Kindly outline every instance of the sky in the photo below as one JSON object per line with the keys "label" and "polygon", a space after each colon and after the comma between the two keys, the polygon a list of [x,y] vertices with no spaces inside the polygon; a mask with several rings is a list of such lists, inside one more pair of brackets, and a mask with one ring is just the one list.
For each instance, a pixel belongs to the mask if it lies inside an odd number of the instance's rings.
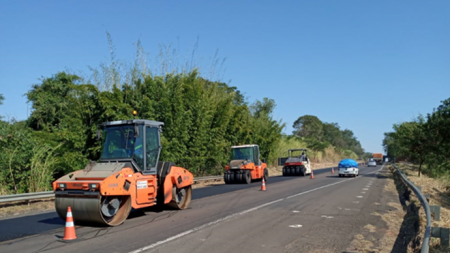
{"label": "sky", "polygon": [[450,0],[421,1],[407,0],[342,0],[292,1],[240,0],[218,1],[205,0],[179,1],[14,1],[0,0],[0,92],[6,99],[0,107],[0,115],[9,119],[25,120],[30,113],[31,107],[24,95],[34,84],[61,71],[69,71],[90,77],[89,67],[98,68],[101,63],[108,62],[110,54],[106,33],[110,34],[114,45],[116,57],[132,64],[136,55],[136,44],[139,40],[148,55],[148,65],[156,66],[160,46],[177,50],[177,57],[172,60],[182,63],[193,61],[199,66],[202,75],[226,82],[243,92],[249,103],[267,97],[274,99],[277,105],[273,117],[286,123],[285,133],[292,133],[292,123],[302,115],[314,115],[324,122],[337,122],[341,128],[352,130],[367,152],[383,152],[381,144],[385,132],[391,131],[393,124],[409,121],[421,114],[428,114],[450,95]]}

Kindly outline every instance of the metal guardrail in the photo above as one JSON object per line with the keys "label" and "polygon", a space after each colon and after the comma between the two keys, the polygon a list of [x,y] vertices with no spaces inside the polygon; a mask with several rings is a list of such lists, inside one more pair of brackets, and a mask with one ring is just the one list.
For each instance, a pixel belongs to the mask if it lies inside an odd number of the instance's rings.
{"label": "metal guardrail", "polygon": [[426,198],[421,192],[412,182],[408,180],[404,173],[394,164],[392,164],[394,168],[398,171],[403,181],[415,194],[421,203],[426,215],[426,220],[427,220],[425,233],[424,235],[424,239],[422,245],[421,253],[428,253],[429,251],[429,245],[431,234],[431,214],[430,207]]}
{"label": "metal guardrail", "polygon": [[[55,196],[53,191],[47,191],[43,192],[27,193],[20,194],[4,195],[0,196],[0,203],[4,203],[20,201],[26,201],[35,199],[50,198],[54,197]],[[194,178],[194,182],[223,179],[223,176],[207,176],[205,177],[200,177]]]}

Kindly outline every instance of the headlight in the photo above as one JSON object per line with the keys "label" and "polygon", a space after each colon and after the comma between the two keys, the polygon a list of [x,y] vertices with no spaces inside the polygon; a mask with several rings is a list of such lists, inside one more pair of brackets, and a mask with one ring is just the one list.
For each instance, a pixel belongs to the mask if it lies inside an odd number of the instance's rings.
{"label": "headlight", "polygon": [[98,184],[89,184],[89,188],[92,189],[97,189],[98,188]]}
{"label": "headlight", "polygon": [[58,184],[60,188],[66,188],[66,184],[65,183],[62,183]]}

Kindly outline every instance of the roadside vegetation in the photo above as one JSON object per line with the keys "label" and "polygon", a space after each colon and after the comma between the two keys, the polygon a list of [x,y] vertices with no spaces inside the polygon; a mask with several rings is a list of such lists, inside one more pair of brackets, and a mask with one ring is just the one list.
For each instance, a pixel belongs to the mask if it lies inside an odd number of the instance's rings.
{"label": "roadside vegetation", "polygon": [[385,133],[383,144],[386,153],[391,157],[395,157],[398,161],[405,160],[413,162],[419,166],[417,172],[419,176],[423,173],[431,177],[438,178],[443,178],[450,179],[450,158],[449,154],[450,146],[450,98],[441,102],[439,106],[430,113],[425,116],[420,115],[415,119],[409,122],[398,123],[393,126],[393,131]]}
{"label": "roadside vegetation", "polygon": [[[97,125],[107,121],[130,119],[133,110],[137,110],[139,118],[155,120],[164,122],[162,142],[163,148],[161,160],[169,160],[190,170],[195,176],[216,175],[221,173],[229,157],[229,146],[254,142],[260,146],[261,156],[272,166],[277,166],[277,157],[286,157],[288,148],[307,148],[311,150],[310,156],[314,162],[333,161],[346,157],[356,159],[364,156],[364,152],[352,131],[340,129],[337,123],[323,123],[316,118],[312,125],[308,120],[312,116],[306,115],[299,118],[294,125],[295,131],[290,137],[281,133],[286,124],[272,116],[277,102],[267,97],[248,102],[238,88],[216,79],[223,63],[214,55],[209,71],[201,72],[194,57],[184,63],[177,62],[178,56],[171,47],[161,47],[153,69],[146,61],[146,54],[138,41],[135,63],[129,64],[116,59],[111,37],[107,34],[111,54],[108,62],[103,63],[97,68],[90,67],[90,75],[84,76],[68,71],[59,72],[52,76],[44,78],[25,94],[32,108],[29,118],[23,122],[8,118],[0,118],[0,194],[12,194],[50,190],[52,180],[72,171],[82,169],[92,160],[98,160],[101,142],[96,140]],[[318,125],[323,130],[319,133],[308,130]],[[5,98],[0,93],[0,106]]]}
{"label": "roadside vegetation", "polygon": [[[433,178],[426,175],[418,176],[419,165],[415,165],[410,163],[399,163],[398,165],[409,179],[411,181],[416,185],[421,187],[422,194],[429,195],[429,205],[437,205],[441,206],[440,221],[437,221],[432,217],[432,227],[442,227],[446,228],[450,227],[450,184],[448,178]],[[430,252],[440,253],[443,252],[450,252],[450,249],[440,246],[440,238],[431,238],[430,245]],[[420,218],[420,231],[419,235],[420,243],[422,242],[426,224],[426,216],[423,208],[418,208],[418,214]],[[415,196],[414,194],[409,194],[413,202],[420,204],[419,200]]]}

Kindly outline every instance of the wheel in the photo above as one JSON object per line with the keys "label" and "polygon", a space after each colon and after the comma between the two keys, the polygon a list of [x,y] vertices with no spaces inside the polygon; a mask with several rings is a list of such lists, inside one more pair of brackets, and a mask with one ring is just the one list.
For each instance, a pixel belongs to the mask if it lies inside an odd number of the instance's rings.
{"label": "wheel", "polygon": [[296,176],[300,176],[300,167],[295,167],[295,174]]}
{"label": "wheel", "polygon": [[284,166],[282,169],[282,176],[286,176],[286,169]]}
{"label": "wheel", "polygon": [[64,220],[66,219],[67,211],[68,207],[71,207],[73,216],[76,217],[75,222],[86,223],[90,224],[95,223],[110,226],[116,226],[122,224],[127,219],[131,209],[131,196],[103,196],[100,198],[74,198],[57,196],[55,199],[55,209],[58,215]]}
{"label": "wheel", "polygon": [[235,172],[234,171],[230,171],[230,184],[235,184],[236,183],[235,176]]}
{"label": "wheel", "polygon": [[302,166],[301,169],[300,175],[303,176],[305,176],[306,172],[306,168]]}
{"label": "wheel", "polygon": [[340,175],[339,173],[339,177],[342,177],[341,173]]}
{"label": "wheel", "polygon": [[224,174],[224,183],[227,184],[229,183],[229,171],[226,171]]}
{"label": "wheel", "polygon": [[249,170],[245,170],[244,177],[245,181],[243,181],[247,184],[251,184],[252,177],[251,176],[251,172]]}
{"label": "wheel", "polygon": [[242,173],[239,169],[237,172],[236,170],[236,177],[235,175],[236,183],[238,184],[242,183],[243,179],[242,177]]}
{"label": "wheel", "polygon": [[184,187],[179,189],[175,186],[174,186],[172,190],[172,201],[167,205],[172,208],[179,210],[187,208],[189,206],[192,196],[192,190],[191,186]]}
{"label": "wheel", "polygon": [[264,169],[264,179],[266,183],[268,181],[269,173],[267,169]]}

